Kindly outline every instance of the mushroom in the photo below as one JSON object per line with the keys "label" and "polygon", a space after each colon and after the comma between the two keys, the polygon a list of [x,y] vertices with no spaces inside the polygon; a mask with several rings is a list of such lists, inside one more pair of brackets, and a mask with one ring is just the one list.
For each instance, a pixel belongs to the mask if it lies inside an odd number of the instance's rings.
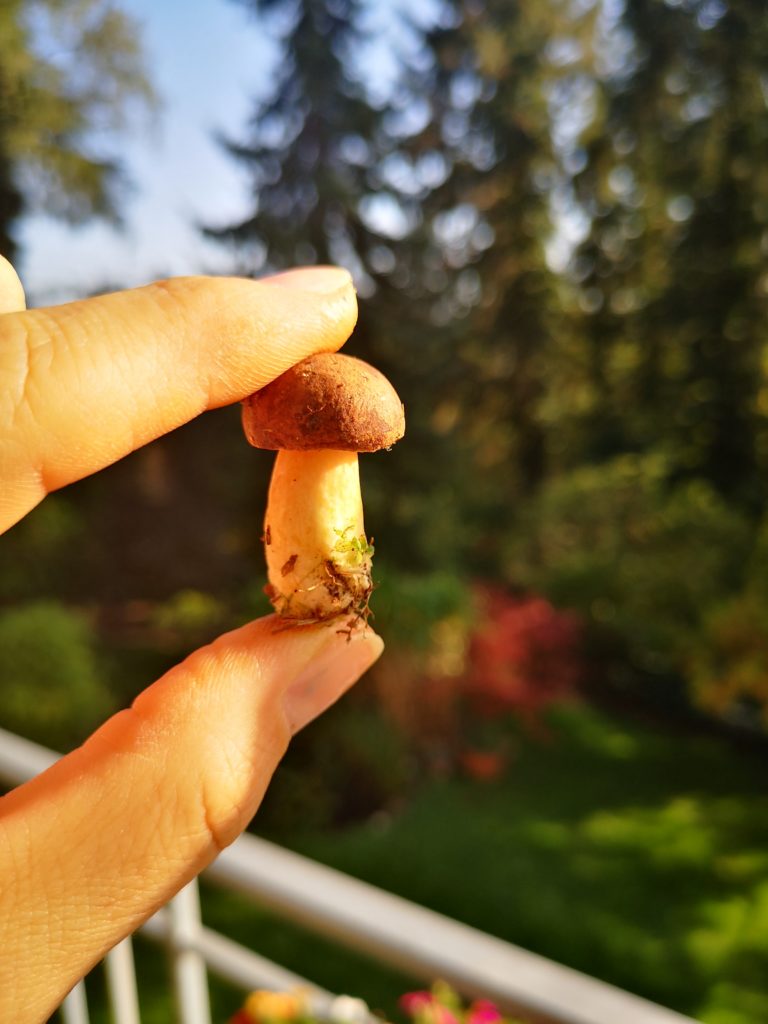
{"label": "mushroom", "polygon": [[334,353],[320,353],[302,361],[244,401],[243,426],[250,445],[277,451],[264,521],[264,538],[268,577],[266,591],[278,615],[298,623],[323,621],[349,613],[354,618],[365,616],[372,587],[371,562],[373,547],[365,534],[357,452],[371,452],[392,446],[404,433],[404,409],[390,382],[376,369],[359,359]]}

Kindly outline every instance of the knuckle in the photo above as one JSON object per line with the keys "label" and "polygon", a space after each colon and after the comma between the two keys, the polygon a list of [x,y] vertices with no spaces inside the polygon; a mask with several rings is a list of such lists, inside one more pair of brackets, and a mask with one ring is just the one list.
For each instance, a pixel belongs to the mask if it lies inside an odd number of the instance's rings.
{"label": "knuckle", "polygon": [[13,428],[28,405],[28,400],[31,384],[31,371],[34,360],[34,344],[25,318],[8,316],[4,318],[2,344],[0,348],[0,372],[3,382],[3,387],[0,391],[0,422],[5,430]]}

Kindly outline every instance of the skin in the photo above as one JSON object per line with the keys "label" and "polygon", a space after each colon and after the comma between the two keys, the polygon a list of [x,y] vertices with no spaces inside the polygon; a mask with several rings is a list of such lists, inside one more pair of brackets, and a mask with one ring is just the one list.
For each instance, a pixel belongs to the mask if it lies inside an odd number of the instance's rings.
{"label": "skin", "polygon": [[[223,636],[193,654],[144,691],[132,707],[110,718],[84,745],[0,801],[0,1020],[45,1021],[81,975],[214,858],[248,824],[292,735],[336,700],[377,659],[383,645],[370,629],[342,636],[333,624],[280,629],[271,615]],[[312,352],[338,350],[354,327],[357,306],[347,273],[329,268],[295,271],[264,282],[189,277],[46,310],[24,311],[23,289],[9,264],[0,257],[0,532],[16,523],[51,491],[98,470],[207,410],[239,401]]]}

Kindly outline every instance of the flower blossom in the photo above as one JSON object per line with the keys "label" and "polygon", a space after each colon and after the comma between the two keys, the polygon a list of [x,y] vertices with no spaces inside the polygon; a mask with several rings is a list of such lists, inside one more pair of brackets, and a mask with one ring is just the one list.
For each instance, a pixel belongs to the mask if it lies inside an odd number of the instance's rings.
{"label": "flower blossom", "polygon": [[503,1019],[501,1013],[494,1003],[488,1000],[476,1000],[469,1008],[466,1019],[466,1024],[497,1024]]}
{"label": "flower blossom", "polygon": [[416,991],[402,995],[399,1001],[400,1007],[410,1016],[418,1020],[418,1024],[459,1024],[458,1018],[429,991]]}

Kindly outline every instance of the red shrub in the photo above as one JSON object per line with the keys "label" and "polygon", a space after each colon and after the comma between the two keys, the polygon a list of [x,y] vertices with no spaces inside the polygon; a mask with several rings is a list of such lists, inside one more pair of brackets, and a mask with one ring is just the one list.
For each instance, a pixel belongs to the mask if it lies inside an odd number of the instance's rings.
{"label": "red shrub", "polygon": [[478,712],[489,714],[511,709],[523,716],[533,716],[538,709],[576,689],[582,674],[580,621],[575,614],[555,609],[549,602],[539,596],[514,597],[499,589],[484,587],[478,590],[479,618],[470,638],[467,677],[467,695]]}

